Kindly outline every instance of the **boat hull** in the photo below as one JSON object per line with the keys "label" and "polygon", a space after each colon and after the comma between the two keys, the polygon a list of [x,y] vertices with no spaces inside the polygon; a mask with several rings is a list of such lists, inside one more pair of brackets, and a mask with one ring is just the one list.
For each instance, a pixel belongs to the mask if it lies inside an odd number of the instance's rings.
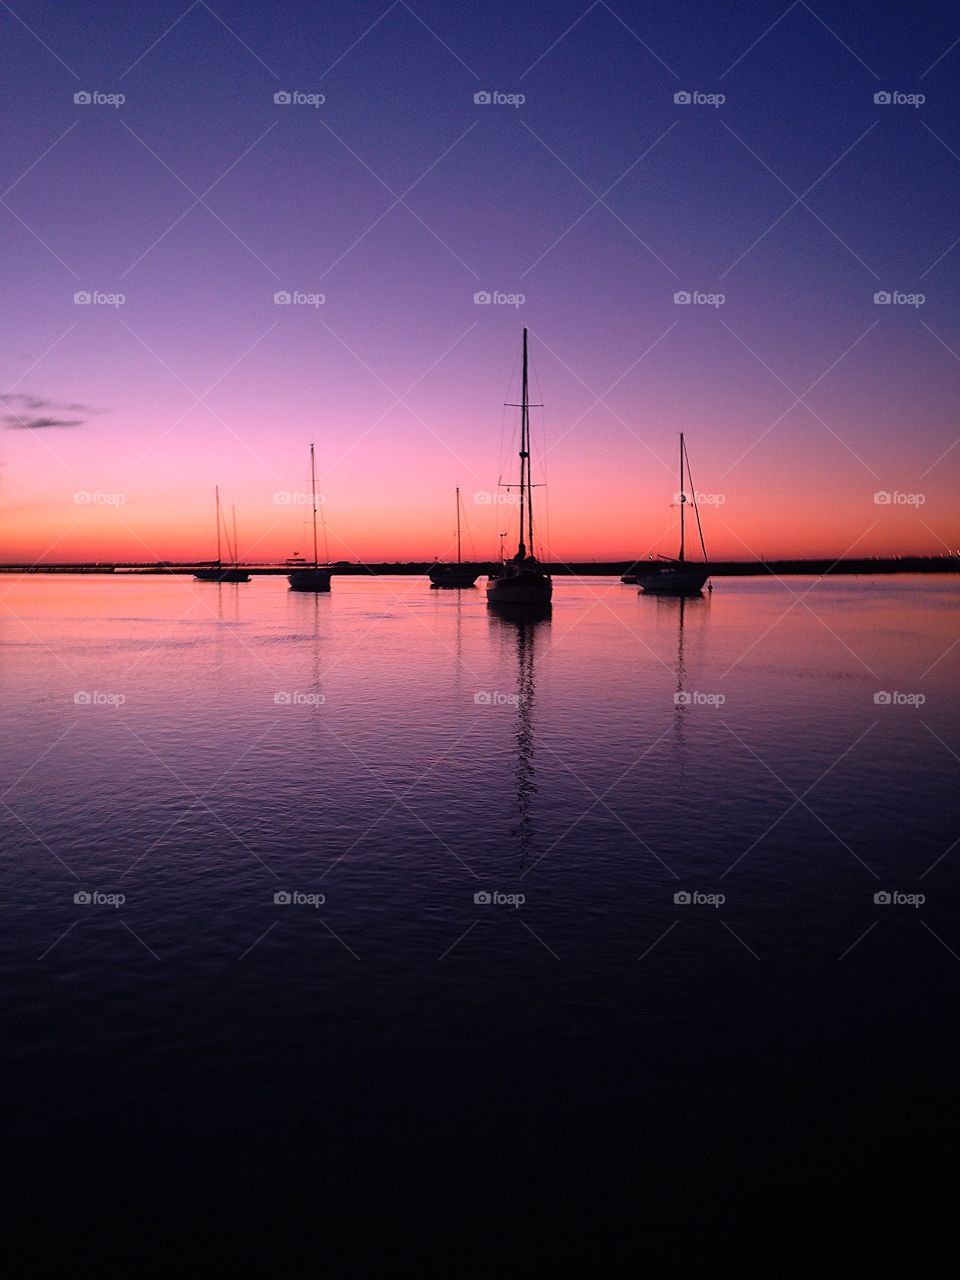
{"label": "boat hull", "polygon": [[474,588],[480,571],[459,565],[436,565],[428,573],[433,588]]}
{"label": "boat hull", "polygon": [[209,581],[223,583],[241,583],[250,581],[250,574],[244,571],[235,569],[218,569],[217,568],[198,570],[194,575],[196,581]]}
{"label": "boat hull", "polygon": [[290,589],[297,591],[318,593],[331,591],[331,575],[329,571],[324,569],[307,568],[295,570],[288,574],[288,581]]}
{"label": "boat hull", "polygon": [[621,576],[620,581],[626,585],[638,585],[638,574],[634,572],[632,573],[626,573]]}
{"label": "boat hull", "polygon": [[640,589],[644,594],[678,596],[688,596],[700,594],[709,575],[709,570],[705,567],[668,567],[648,573],[640,572],[635,576]]}
{"label": "boat hull", "polygon": [[552,597],[552,580],[549,576],[535,572],[522,572],[500,576],[491,576],[486,587],[486,596],[490,604],[510,606],[541,607],[550,604]]}

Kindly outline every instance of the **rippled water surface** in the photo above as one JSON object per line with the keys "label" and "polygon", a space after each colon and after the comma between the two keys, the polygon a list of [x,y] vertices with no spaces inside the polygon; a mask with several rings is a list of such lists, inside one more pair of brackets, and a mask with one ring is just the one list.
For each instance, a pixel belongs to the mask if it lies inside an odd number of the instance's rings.
{"label": "rippled water surface", "polygon": [[518,1107],[543,1136],[569,1101],[634,1109],[638,1095],[697,1113],[706,1059],[716,1088],[757,1076],[790,1096],[836,1052],[852,1059],[937,1035],[947,1025],[960,971],[957,918],[960,593],[955,577],[721,580],[703,600],[659,602],[609,580],[557,580],[552,617],[532,624],[490,613],[481,591],[437,592],[417,578],[336,578],[329,597],[292,594],[278,577],[222,587],[179,577],[35,577],[3,580],[2,971],[23,1128],[54,1135],[77,1104],[104,1124],[127,1100],[130,1124],[156,1124],[175,1103],[181,1124],[235,1133],[243,1116],[264,1118],[280,1095],[305,1116],[335,1112],[355,1140],[380,1110],[429,1111],[440,1144],[445,1123],[462,1126],[468,1096]]}

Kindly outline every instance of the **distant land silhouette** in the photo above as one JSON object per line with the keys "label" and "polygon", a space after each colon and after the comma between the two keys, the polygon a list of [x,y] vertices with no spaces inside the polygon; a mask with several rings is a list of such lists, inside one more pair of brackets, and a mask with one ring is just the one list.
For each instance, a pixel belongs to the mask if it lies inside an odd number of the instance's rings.
{"label": "distant land silhouette", "polygon": [[[815,575],[859,575],[905,573],[960,573],[960,554],[937,556],[901,556],[856,558],[770,559],[759,561],[709,561],[709,572],[712,577]],[[0,565],[0,573],[77,574],[190,574],[209,565],[207,561],[102,562]],[[329,566],[331,573],[338,576],[399,575],[427,576],[436,561],[416,562],[336,562]],[[558,576],[619,576],[649,561],[645,560],[542,562],[544,572]],[[242,567],[253,576],[280,576],[289,573],[288,564],[243,562]],[[479,561],[470,563],[479,575],[491,571],[495,562]]]}

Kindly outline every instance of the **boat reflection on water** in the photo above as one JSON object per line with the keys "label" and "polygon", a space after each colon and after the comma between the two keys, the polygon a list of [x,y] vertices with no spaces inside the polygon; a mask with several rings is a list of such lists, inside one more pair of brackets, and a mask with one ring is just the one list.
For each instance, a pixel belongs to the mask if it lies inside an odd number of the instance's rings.
{"label": "boat reflection on water", "polygon": [[537,789],[534,758],[535,648],[538,637],[543,642],[551,614],[550,607],[488,605],[488,615],[513,634],[516,647],[517,667],[516,698],[517,721],[514,736],[516,747],[515,767],[516,819],[509,832],[517,841],[520,867],[526,866],[535,845],[535,828],[531,808]]}
{"label": "boat reflection on water", "polygon": [[685,720],[692,704],[704,695],[687,689],[687,671],[686,648],[689,638],[687,632],[692,630],[694,638],[700,633],[700,639],[709,614],[711,596],[700,595],[693,596],[665,596],[657,598],[658,624],[662,613],[664,622],[676,627],[676,656],[674,694],[674,736],[678,763],[682,762],[683,754]]}

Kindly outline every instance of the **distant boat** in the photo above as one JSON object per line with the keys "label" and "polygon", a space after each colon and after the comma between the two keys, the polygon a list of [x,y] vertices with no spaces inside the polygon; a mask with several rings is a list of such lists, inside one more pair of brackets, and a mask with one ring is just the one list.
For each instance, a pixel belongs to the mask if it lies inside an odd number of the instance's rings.
{"label": "distant boat", "polygon": [[[516,556],[500,564],[489,576],[486,588],[488,604],[528,608],[543,608],[551,603],[552,595],[552,579],[542,569],[533,552],[534,544],[530,458],[529,403],[528,392],[528,333],[525,327],[523,333],[522,399],[521,410],[520,470],[520,522],[518,550]],[[525,543],[525,534],[530,538]]]}
{"label": "distant boat", "polygon": [[455,564],[436,564],[428,571],[432,588],[471,588],[475,586],[476,579],[481,569],[462,563],[461,550],[461,514],[460,489],[456,487],[457,540],[457,560]]}
{"label": "distant boat", "polygon": [[638,573],[634,570],[621,575],[620,581],[624,584],[629,585],[638,585],[639,577]]}
{"label": "distant boat", "polygon": [[[679,556],[675,559],[663,557],[649,563],[637,566],[636,577],[640,590],[647,594],[677,596],[691,596],[700,594],[709,574],[706,554],[695,491],[690,474],[689,463],[683,433],[680,433],[680,545]],[[704,558],[702,563],[690,563],[685,560],[685,532],[684,515],[687,497],[684,487],[684,468],[686,462],[686,479],[690,479],[694,510]]]}
{"label": "distant boat", "polygon": [[217,534],[217,559],[215,565],[197,570],[194,576],[197,581],[211,581],[231,583],[249,582],[251,574],[240,569],[236,557],[236,526],[234,510],[234,567],[224,567],[222,563],[221,540],[221,509],[219,495],[219,485],[215,489],[216,526]]}
{"label": "distant boat", "polygon": [[288,575],[289,586],[293,590],[318,593],[331,591],[331,574],[329,568],[320,566],[318,555],[317,532],[317,511],[314,444],[310,444],[312,516],[313,542],[314,557],[312,566],[293,569]]}

